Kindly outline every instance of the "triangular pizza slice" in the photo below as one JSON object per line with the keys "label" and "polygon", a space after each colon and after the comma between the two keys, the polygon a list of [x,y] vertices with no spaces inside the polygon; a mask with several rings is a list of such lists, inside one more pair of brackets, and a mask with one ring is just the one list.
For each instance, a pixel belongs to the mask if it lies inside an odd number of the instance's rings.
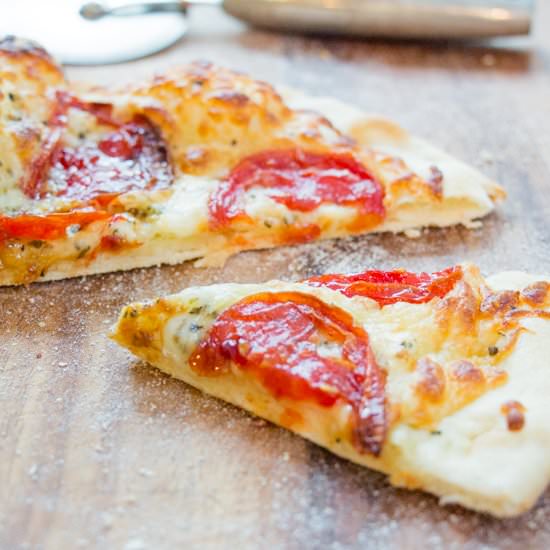
{"label": "triangular pizza slice", "polygon": [[493,210],[495,202],[504,195],[502,189],[481,174],[385,120],[369,116],[334,100],[307,97],[293,91],[281,90],[238,73],[206,63],[197,63],[138,84],[114,89],[69,84],[54,61],[38,46],[11,37],[0,41],[0,285],[27,283],[196,259],[203,265],[221,263],[237,251],[278,246],[376,231],[399,231],[427,226],[466,225]]}
{"label": "triangular pizza slice", "polygon": [[143,360],[205,392],[243,408],[303,436],[341,456],[387,474],[394,485],[431,491],[447,503],[456,503],[499,516],[514,516],[532,507],[550,480],[550,425],[548,417],[550,334],[550,284],[547,278],[511,272],[484,279],[475,266],[464,264],[435,273],[368,271],[352,275],[326,275],[298,282],[273,281],[261,284],[224,284],[186,288],[182,292],[145,303],[130,304],[123,309],[111,337]]}

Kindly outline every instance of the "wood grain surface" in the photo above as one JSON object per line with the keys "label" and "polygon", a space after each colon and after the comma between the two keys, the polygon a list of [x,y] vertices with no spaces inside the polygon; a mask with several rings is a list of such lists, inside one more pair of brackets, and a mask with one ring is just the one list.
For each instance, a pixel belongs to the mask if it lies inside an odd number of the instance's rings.
{"label": "wood grain surface", "polygon": [[514,268],[550,274],[550,4],[542,0],[532,37],[472,45],[306,38],[271,34],[248,29],[212,8],[195,11],[188,39],[168,51],[142,61],[116,66],[66,69],[70,78],[104,83],[126,81],[200,57],[243,70],[265,80],[297,86],[309,92],[327,94],[390,117],[495,177],[509,191],[509,200],[478,229],[429,230],[417,241],[387,234],[239,255],[221,269],[198,270],[190,265],[150,269],[25,287],[0,289],[0,548],[7,549],[121,548],[126,550],[188,548],[550,548],[550,492],[533,511],[518,519],[501,521],[455,507],[440,507],[433,496],[391,488],[380,475],[341,460],[298,437],[207,396],[136,361],[108,340],[105,334],[124,303],[182,289],[185,285],[229,281],[262,281],[273,277],[296,278],[328,271],[393,266],[430,270],[465,260],[478,262],[485,273]]}

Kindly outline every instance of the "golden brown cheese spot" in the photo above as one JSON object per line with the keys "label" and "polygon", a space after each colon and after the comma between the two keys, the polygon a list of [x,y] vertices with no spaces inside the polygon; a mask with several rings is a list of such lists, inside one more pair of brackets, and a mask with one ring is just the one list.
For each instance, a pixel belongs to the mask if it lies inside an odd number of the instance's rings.
{"label": "golden brown cheese spot", "polygon": [[384,157],[380,155],[378,157],[379,162],[385,182],[389,189],[388,193],[388,197],[392,202],[399,203],[400,196],[415,196],[418,200],[439,201],[443,198],[443,174],[436,166],[430,166],[430,175],[425,179],[412,172],[402,159],[395,157]]}
{"label": "golden brown cheese spot", "polygon": [[458,360],[452,364],[450,371],[453,379],[465,384],[472,385],[472,386],[485,384],[485,377],[482,370],[469,361],[465,360]]}
{"label": "golden brown cheese spot", "polygon": [[[133,95],[141,100],[133,108],[149,117],[160,129],[167,142],[170,156],[181,171],[198,175],[219,176],[236,164],[242,157],[259,150],[285,143],[282,128],[292,114],[272,88],[266,85],[224,69],[215,68],[208,64],[199,63],[165,77],[156,79],[150,84],[134,90]],[[204,151],[200,158],[193,156],[197,149]]]}
{"label": "golden brown cheese spot", "polygon": [[186,155],[187,160],[191,165],[197,166],[206,165],[208,161],[208,152],[204,148],[200,147],[191,147],[187,150]]}
{"label": "golden brown cheese spot", "polygon": [[441,329],[458,337],[465,334],[474,334],[477,324],[477,316],[479,299],[469,283],[462,281],[455,286],[456,291],[444,299],[437,305],[436,318]]}
{"label": "golden brown cheese spot", "polygon": [[150,332],[142,331],[143,330],[138,330],[133,333],[132,338],[132,345],[136,347],[149,347],[153,343],[154,339],[154,335]]}
{"label": "golden brown cheese spot", "polygon": [[434,195],[439,198],[442,198],[443,194],[443,186],[444,176],[440,169],[433,165],[429,167],[430,173],[429,177],[426,180],[426,182],[431,189]]}
{"label": "golden brown cheese spot", "polygon": [[488,391],[505,383],[507,379],[507,373],[497,368],[490,366],[483,367],[477,366],[472,362],[462,359],[452,361],[444,366],[426,357],[418,361],[417,368],[419,379],[413,387],[417,402],[400,402],[400,419],[410,425],[424,429],[433,428],[444,418],[454,413],[470,403]]}
{"label": "golden brown cheese spot", "polygon": [[487,391],[501,385],[507,381],[507,373],[499,369],[490,366],[483,369],[475,365],[471,361],[465,360],[459,360],[452,362],[449,366],[450,378],[453,384],[453,398],[456,404],[462,407],[476,399]]}
{"label": "golden brown cheese spot", "polygon": [[502,314],[518,307],[519,303],[519,292],[506,290],[488,294],[489,295],[484,298],[480,306],[480,311],[485,314],[495,315],[496,314]]}
{"label": "golden brown cheese spot", "polygon": [[45,241],[38,240],[34,240],[26,243],[15,241],[10,242],[0,247],[0,274],[3,270],[10,271],[14,279],[18,282],[25,283],[29,283],[46,274],[51,265],[60,257],[54,253],[52,246]]}
{"label": "golden brown cheese spot", "polygon": [[123,311],[119,319],[115,337],[118,342],[132,349],[139,348],[146,349],[149,357],[153,357],[155,353],[161,352],[163,345],[163,340],[164,328],[169,319],[176,315],[185,311],[185,307],[172,304],[163,299],[159,299],[152,303],[127,306]]}
{"label": "golden brown cheese spot", "polygon": [[524,427],[525,421],[525,407],[519,402],[514,400],[510,400],[501,406],[501,412],[506,415],[507,426],[509,431],[520,431]]}
{"label": "golden brown cheese spot", "polygon": [[407,203],[413,196],[417,201],[426,202],[440,202],[443,195],[443,174],[434,166],[430,167],[430,175],[425,179],[414,172],[401,158],[384,154],[378,151],[371,152],[371,160],[368,166],[386,186],[386,201],[388,205],[398,207],[404,198]]}
{"label": "golden brown cheese spot", "polygon": [[327,144],[333,148],[352,148],[357,150],[357,145],[353,139],[346,135],[340,133],[331,122],[314,111],[301,109],[294,112],[292,117],[285,126],[285,132],[288,137],[294,137],[306,145],[314,146],[323,143]]}
{"label": "golden brown cheese spot", "polygon": [[508,373],[505,371],[498,368],[493,367],[485,371],[485,374],[488,385],[491,389],[499,386],[505,383],[508,379]]}
{"label": "golden brown cheese spot", "polygon": [[243,106],[249,103],[250,100],[248,96],[243,93],[235,91],[231,89],[220,89],[222,90],[217,90],[210,94],[210,98],[218,100],[222,102],[237,106]]}
{"label": "golden brown cheese spot", "polygon": [[415,390],[419,397],[434,402],[440,401],[444,397],[445,391],[445,374],[443,368],[437,363],[428,357],[418,360],[416,369],[419,379],[415,387]]}
{"label": "golden brown cheese spot", "polygon": [[550,289],[550,284],[545,281],[540,281],[532,284],[528,286],[521,291],[521,298],[530,305],[535,306],[539,306],[545,303]]}

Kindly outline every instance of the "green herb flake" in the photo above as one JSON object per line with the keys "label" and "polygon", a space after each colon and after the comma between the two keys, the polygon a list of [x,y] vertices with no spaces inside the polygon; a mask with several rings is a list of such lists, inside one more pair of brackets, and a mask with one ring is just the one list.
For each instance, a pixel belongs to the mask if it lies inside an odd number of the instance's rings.
{"label": "green herb flake", "polygon": [[128,209],[128,213],[132,215],[135,219],[144,220],[148,218],[156,215],[160,215],[162,211],[150,205],[146,207],[133,207]]}
{"label": "green herb flake", "polygon": [[90,246],[86,246],[79,250],[77,257],[77,259],[81,259],[82,258],[90,251],[91,247]]}
{"label": "green herb flake", "polygon": [[79,232],[81,228],[82,227],[78,224],[72,224],[67,227],[66,232],[68,236],[72,236]]}

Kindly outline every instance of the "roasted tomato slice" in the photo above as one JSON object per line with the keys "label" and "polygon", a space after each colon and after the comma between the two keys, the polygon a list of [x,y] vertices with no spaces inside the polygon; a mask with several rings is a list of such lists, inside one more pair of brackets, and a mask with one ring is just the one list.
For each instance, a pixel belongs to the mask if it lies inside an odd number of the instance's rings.
{"label": "roasted tomato slice", "polygon": [[172,183],[172,171],[167,159],[163,143],[151,125],[143,120],[123,125],[114,130],[97,143],[91,142],[75,147],[65,147],[58,150],[54,156],[48,178],[56,196],[61,196],[81,201],[87,201],[107,194],[112,197],[122,193],[134,190],[164,188]]}
{"label": "roasted tomato slice", "polygon": [[371,270],[356,274],[349,275],[331,274],[310,278],[304,281],[309,285],[326,287],[340,292],[347,296],[363,296],[375,300],[382,306],[399,302],[418,303],[425,303],[436,297],[442,298],[452,290],[454,286],[462,277],[463,273],[461,268],[457,266],[433,273],[413,273],[401,270],[391,271],[385,271]]}
{"label": "roasted tomato slice", "polygon": [[190,357],[190,364],[195,371],[203,375],[216,376],[229,371],[231,362],[239,368],[253,373],[276,398],[286,398],[296,401],[308,400],[329,408],[337,402],[349,403],[352,409],[352,428],[354,444],[359,451],[377,456],[381,453],[387,427],[385,387],[385,373],[377,364],[370,346],[368,334],[354,323],[350,315],[341,309],[327,304],[313,296],[297,292],[258,293],[242,300],[225,310],[214,323],[204,340],[199,344]]}
{"label": "roasted tomato slice", "polygon": [[[128,123],[120,124],[112,117],[112,106],[107,104],[85,103],[65,92],[57,92],[57,107],[51,117],[46,139],[41,153],[31,166],[26,179],[21,182],[24,193],[31,198],[64,197],[74,202],[75,210],[71,212],[54,212],[42,215],[24,214],[17,216],[0,216],[0,241],[14,238],[45,240],[60,238],[64,236],[68,227],[74,225],[82,227],[94,221],[106,219],[113,215],[107,212],[110,203],[122,193],[134,190],[164,188],[172,184],[173,176],[163,141],[149,122],[139,117]],[[61,139],[65,127],[69,108],[85,111],[95,116],[99,123],[113,129],[97,141],[86,139],[86,135],[81,135],[81,144],[74,146],[62,146]]]}
{"label": "roasted tomato slice", "polygon": [[93,211],[75,211],[64,213],[53,213],[45,215],[39,215],[25,214],[14,217],[4,216],[0,216],[0,242],[4,240],[13,238],[35,240],[48,240],[60,238],[66,235],[67,229],[71,226],[77,226],[81,228],[95,221],[104,220],[110,217],[109,213],[102,211],[97,210]]}
{"label": "roasted tomato slice", "polygon": [[[358,207],[358,216],[365,227],[376,225],[384,218],[383,191],[381,186],[366,169],[353,155],[345,153],[316,153],[295,149],[271,150],[258,153],[242,160],[221,183],[210,199],[209,206],[210,224],[216,228],[225,227],[235,220],[246,217],[243,206],[245,192],[254,187],[266,188],[270,197],[292,210],[306,212],[313,210],[323,203],[328,203]],[[358,227],[355,219],[353,225]]]}
{"label": "roasted tomato slice", "polygon": [[[23,190],[30,198],[40,198],[46,195],[60,196],[84,202],[107,194],[112,198],[117,195],[132,190],[162,188],[169,186],[173,179],[172,169],[168,161],[164,142],[150,123],[144,117],[137,117],[131,121],[123,124],[112,118],[112,105],[83,102],[64,92],[57,92],[57,107],[51,118],[47,135],[41,155],[34,160],[27,177],[22,183]],[[88,140],[85,134],[80,135],[81,143],[75,146],[63,145],[61,138],[67,122],[68,111],[71,108],[91,113],[103,126],[112,127],[112,131],[98,141]]]}

